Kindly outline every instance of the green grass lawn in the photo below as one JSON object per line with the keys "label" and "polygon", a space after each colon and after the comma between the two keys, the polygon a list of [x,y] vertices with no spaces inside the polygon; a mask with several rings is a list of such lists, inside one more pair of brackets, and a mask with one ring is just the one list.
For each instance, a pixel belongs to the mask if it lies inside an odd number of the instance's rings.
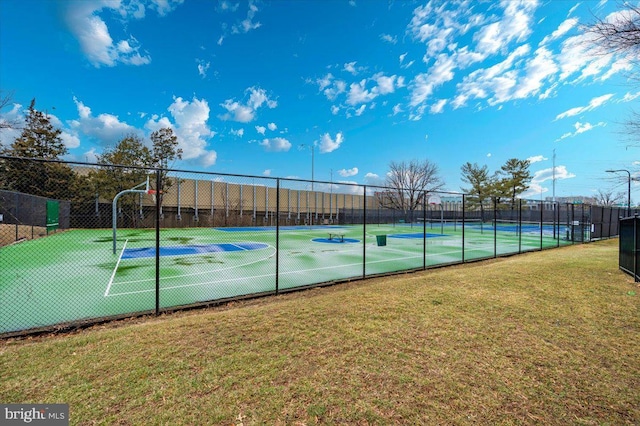
{"label": "green grass lawn", "polygon": [[400,424],[548,424],[611,425],[640,423],[640,287],[618,269],[617,239],[391,277],[386,277],[227,305],[220,307],[110,323],[71,334],[0,340],[0,402],[69,403],[72,424],[219,424],[223,425]]}

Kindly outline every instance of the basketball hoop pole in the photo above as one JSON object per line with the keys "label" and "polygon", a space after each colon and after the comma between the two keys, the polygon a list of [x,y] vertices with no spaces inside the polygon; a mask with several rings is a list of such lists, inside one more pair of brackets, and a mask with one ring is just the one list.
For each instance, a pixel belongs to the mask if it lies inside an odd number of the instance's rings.
{"label": "basketball hoop pole", "polygon": [[[150,190],[149,187],[149,178],[148,175],[146,181],[133,187],[133,188],[119,192],[114,198],[112,204],[112,220],[113,242],[113,254],[116,254],[116,248],[117,220],[117,202],[119,198],[123,195],[130,193],[148,194]],[[135,189],[140,187],[145,185],[145,189]]]}

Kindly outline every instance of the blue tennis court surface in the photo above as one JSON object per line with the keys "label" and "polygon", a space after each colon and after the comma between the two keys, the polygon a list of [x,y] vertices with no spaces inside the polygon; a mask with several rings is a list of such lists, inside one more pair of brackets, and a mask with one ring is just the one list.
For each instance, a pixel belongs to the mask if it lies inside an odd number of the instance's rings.
{"label": "blue tennis court surface", "polygon": [[420,232],[421,233],[393,234],[392,234],[387,237],[391,238],[410,239],[412,239],[417,238],[422,239],[424,235],[427,238],[444,237],[448,235],[442,234],[438,234],[428,233],[424,234]]}
{"label": "blue tennis court surface", "polygon": [[[268,247],[268,244],[251,242],[240,242],[236,243],[227,243],[200,245],[192,245],[172,246],[160,247],[159,256],[171,256],[192,255],[209,253],[241,251],[263,249]],[[128,259],[154,257],[156,256],[156,251],[155,247],[147,247],[143,248],[135,248],[125,249],[122,255],[121,259]]]}
{"label": "blue tennis court surface", "polygon": [[[274,226],[266,226],[262,227],[241,227],[219,228],[214,228],[219,231],[230,232],[264,232],[266,231],[275,232],[277,228]],[[338,229],[345,228],[342,226],[322,225],[316,226],[304,226],[300,225],[298,226],[281,226],[279,231],[300,231],[317,230]]]}

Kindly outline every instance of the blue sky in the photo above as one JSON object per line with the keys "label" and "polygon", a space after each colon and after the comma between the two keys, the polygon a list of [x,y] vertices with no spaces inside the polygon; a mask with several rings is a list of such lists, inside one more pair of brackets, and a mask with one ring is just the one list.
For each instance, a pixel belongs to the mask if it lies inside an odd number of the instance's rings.
{"label": "blue sky", "polygon": [[[426,158],[438,165],[448,190],[461,191],[460,168],[467,161],[497,170],[509,158],[530,159],[534,178],[528,198],[552,197],[553,154],[555,149],[556,196],[591,196],[599,189],[626,192],[626,174],[611,176],[605,169],[640,170],[640,148],[629,147],[622,124],[637,105],[640,85],[628,77],[634,66],[623,58],[595,54],[579,26],[617,12],[616,3],[593,1],[463,1],[299,0],[295,1],[167,0],[2,0],[0,7],[0,90],[13,93],[13,104],[0,111],[3,119],[20,119],[34,96],[39,110],[46,110],[63,133],[72,160],[89,161],[131,132],[146,139],[153,130],[170,125],[178,136],[185,157],[173,167],[217,172],[311,179],[312,146],[316,179],[373,184],[382,183],[390,162]],[[1,134],[3,144],[11,143],[16,134],[6,130]],[[632,199],[640,202],[640,186],[634,181]]]}

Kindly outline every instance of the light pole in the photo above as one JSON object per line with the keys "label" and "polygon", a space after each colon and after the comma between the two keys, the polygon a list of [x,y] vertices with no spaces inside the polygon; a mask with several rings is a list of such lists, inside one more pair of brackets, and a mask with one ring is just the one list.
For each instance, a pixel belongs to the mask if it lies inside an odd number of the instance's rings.
{"label": "light pole", "polygon": [[606,170],[607,173],[626,172],[628,175],[628,192],[627,211],[627,215],[631,217],[631,174],[629,170],[623,169],[618,169],[614,170]]}

